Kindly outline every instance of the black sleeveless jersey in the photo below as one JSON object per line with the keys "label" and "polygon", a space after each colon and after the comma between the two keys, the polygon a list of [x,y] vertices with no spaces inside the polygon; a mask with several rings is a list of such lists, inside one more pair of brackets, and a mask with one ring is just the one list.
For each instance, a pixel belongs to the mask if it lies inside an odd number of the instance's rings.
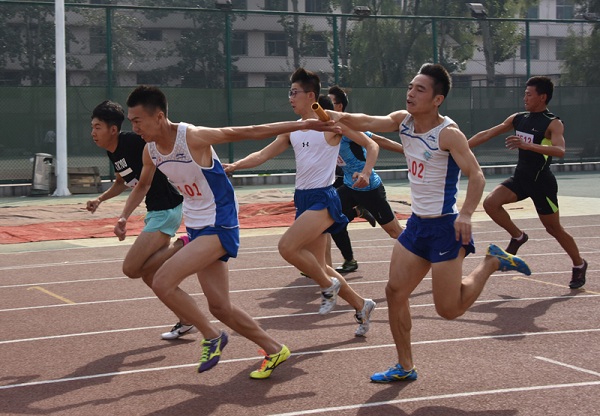
{"label": "black sleeveless jersey", "polygon": [[[515,135],[521,138],[523,141],[540,145],[551,145],[550,139],[545,138],[545,133],[550,123],[554,120],[559,118],[547,110],[535,113],[529,112],[522,112],[517,114],[513,120],[513,126],[515,130]],[[552,157],[528,150],[519,149],[518,164],[517,162],[516,172],[526,173],[534,175],[543,170],[548,169],[552,161]]]}
{"label": "black sleeveless jersey", "polygon": [[[128,187],[133,187],[138,183],[141,173],[143,165],[143,152],[146,142],[138,135],[132,132],[120,132],[119,134],[117,147],[114,153],[107,151],[107,155],[112,162],[116,171],[124,180]],[[167,178],[160,170],[156,169],[152,182],[145,199],[146,207],[148,211],[155,211],[171,209],[182,203],[183,198],[173,185],[169,182]]]}

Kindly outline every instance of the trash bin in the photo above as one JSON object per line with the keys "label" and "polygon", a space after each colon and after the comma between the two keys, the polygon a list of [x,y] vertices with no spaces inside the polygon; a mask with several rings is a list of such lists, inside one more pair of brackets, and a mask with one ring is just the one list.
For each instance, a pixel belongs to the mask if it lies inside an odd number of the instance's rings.
{"label": "trash bin", "polygon": [[51,174],[53,174],[53,157],[51,154],[43,153],[36,153],[34,158],[33,165],[32,194],[40,195],[45,194],[45,195],[49,194],[51,185]]}

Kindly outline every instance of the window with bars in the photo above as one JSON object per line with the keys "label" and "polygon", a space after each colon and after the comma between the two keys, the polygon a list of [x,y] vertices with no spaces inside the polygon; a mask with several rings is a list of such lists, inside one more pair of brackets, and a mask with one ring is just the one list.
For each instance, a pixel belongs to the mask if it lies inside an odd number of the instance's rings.
{"label": "window with bars", "polygon": [[276,32],[272,33],[265,33],[265,56],[288,56],[288,51],[286,37],[285,33]]}

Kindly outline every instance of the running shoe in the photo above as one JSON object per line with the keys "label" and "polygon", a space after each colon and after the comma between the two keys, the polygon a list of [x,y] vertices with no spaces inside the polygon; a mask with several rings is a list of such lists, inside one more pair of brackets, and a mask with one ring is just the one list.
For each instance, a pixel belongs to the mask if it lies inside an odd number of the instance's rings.
{"label": "running shoe", "polygon": [[518,257],[510,254],[506,252],[496,245],[490,244],[489,249],[488,247],[487,255],[495,257],[500,261],[500,264],[498,270],[503,272],[513,270],[517,271],[524,274],[528,276],[531,275],[531,271],[529,267],[525,261]]}
{"label": "running shoe", "polygon": [[179,322],[174,325],[170,331],[161,334],[161,338],[165,340],[175,340],[184,335],[196,332],[195,327],[192,325],[183,324]]}
{"label": "running shoe", "polygon": [[282,350],[275,354],[268,355],[263,351],[261,351],[265,356],[260,368],[250,373],[250,377],[254,379],[264,379],[268,378],[276,367],[285,361],[290,357],[291,353],[287,346],[283,345]]}
{"label": "running shoe", "polygon": [[337,278],[333,277],[331,279],[332,285],[321,292],[321,306],[319,310],[319,314],[322,315],[328,314],[335,307],[337,300],[337,296],[341,286],[340,282]]}
{"label": "running shoe", "polygon": [[370,320],[372,313],[376,307],[376,303],[371,299],[364,299],[364,305],[361,311],[357,311],[355,314],[355,319],[359,326],[355,332],[355,336],[359,337],[363,337],[369,331],[370,325]]}
{"label": "running shoe", "polygon": [[505,250],[508,254],[516,255],[520,247],[528,241],[528,236],[527,234],[523,232],[523,234],[520,239],[512,238],[511,239],[509,243],[509,244]]}
{"label": "running shoe", "polygon": [[584,260],[584,264],[583,267],[579,268],[574,267],[572,270],[572,278],[568,286],[572,289],[576,289],[580,288],[584,286],[586,282],[586,273],[588,265],[587,261]]}
{"label": "running shoe", "polygon": [[371,376],[371,381],[377,383],[386,383],[398,381],[413,381],[417,379],[417,372],[415,367],[408,371],[404,370],[400,364],[396,364],[395,366],[391,367],[387,370],[382,372],[376,373]]}
{"label": "running shoe", "polygon": [[358,264],[356,260],[354,259],[350,259],[352,260],[346,260],[341,266],[337,266],[335,270],[339,273],[343,274],[353,272],[357,270],[358,268]]}
{"label": "running shoe", "polygon": [[219,337],[209,340],[203,339],[201,344],[202,346],[202,353],[197,370],[200,373],[209,370],[215,366],[218,362],[220,358],[222,350],[227,345],[228,341],[228,337],[226,332],[222,331]]}
{"label": "running shoe", "polygon": [[361,206],[359,206],[356,208],[359,217],[364,219],[368,221],[371,226],[374,227],[376,226],[376,220],[372,214],[368,210]]}

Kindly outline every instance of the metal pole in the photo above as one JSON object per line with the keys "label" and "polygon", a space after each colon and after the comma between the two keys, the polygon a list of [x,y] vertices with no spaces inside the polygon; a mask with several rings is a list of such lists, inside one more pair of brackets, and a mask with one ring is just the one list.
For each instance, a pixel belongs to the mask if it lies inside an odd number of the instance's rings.
{"label": "metal pole", "polygon": [[333,16],[332,26],[333,40],[333,51],[332,58],[334,69],[334,77],[335,85],[340,85],[339,76],[339,60],[338,51],[339,45],[338,34],[337,17]]}
{"label": "metal pole", "polygon": [[[231,39],[232,37],[231,32],[232,28],[231,21],[231,14],[228,9],[225,13],[225,39],[226,67],[226,83],[227,105],[227,121],[228,125],[233,125],[233,107],[232,84],[231,76],[232,68]],[[228,143],[228,158],[230,163],[234,162],[234,147],[232,142]]]}
{"label": "metal pole", "polygon": [[57,187],[52,196],[66,196],[71,195],[68,188],[67,149],[67,119],[66,76],[66,56],[65,33],[65,11],[64,0],[55,0],[55,37],[56,59],[56,156],[55,171],[57,178]]}
{"label": "metal pole", "polygon": [[531,60],[530,39],[530,28],[529,21],[528,19],[525,23],[525,29],[526,55],[526,75],[527,79],[529,79],[531,75]]}

